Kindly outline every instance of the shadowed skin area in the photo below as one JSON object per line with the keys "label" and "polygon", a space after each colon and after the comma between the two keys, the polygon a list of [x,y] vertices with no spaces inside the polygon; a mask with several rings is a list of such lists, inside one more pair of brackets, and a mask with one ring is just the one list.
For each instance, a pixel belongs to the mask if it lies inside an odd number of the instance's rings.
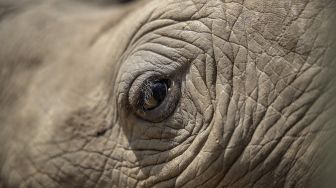
{"label": "shadowed skin area", "polygon": [[331,180],[328,164],[334,155],[327,146],[333,145],[335,126],[335,45],[335,1],[329,0],[150,0],[127,2],[120,1],[52,0],[43,1],[35,0],[14,1],[0,0],[0,188],[42,188],[166,187],[305,187],[317,185],[330,185],[324,175]]}

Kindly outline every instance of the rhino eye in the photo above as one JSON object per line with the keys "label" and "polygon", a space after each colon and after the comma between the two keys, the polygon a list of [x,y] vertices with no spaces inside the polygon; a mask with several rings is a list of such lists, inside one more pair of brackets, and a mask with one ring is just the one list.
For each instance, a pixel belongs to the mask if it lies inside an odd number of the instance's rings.
{"label": "rhino eye", "polygon": [[136,115],[141,118],[148,121],[154,122],[158,122],[162,121],[170,116],[175,109],[180,95],[180,86],[179,81],[166,78],[154,77],[140,77],[135,80],[131,87],[129,95],[129,101]]}
{"label": "rhino eye", "polygon": [[143,88],[141,95],[142,95],[140,103],[143,108],[144,111],[152,110],[159,106],[164,100],[165,99],[169,89],[169,80],[161,80],[157,81],[151,82],[146,83],[144,87]]}

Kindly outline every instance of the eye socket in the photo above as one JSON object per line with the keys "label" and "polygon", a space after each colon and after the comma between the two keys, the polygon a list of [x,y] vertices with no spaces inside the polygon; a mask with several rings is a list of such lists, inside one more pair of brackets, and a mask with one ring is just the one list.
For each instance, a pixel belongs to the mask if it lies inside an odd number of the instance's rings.
{"label": "eye socket", "polygon": [[149,76],[144,75],[137,78],[133,83],[130,90],[129,95],[129,102],[134,111],[137,116],[145,120],[153,122],[160,122],[164,120],[170,116],[175,109],[179,99],[180,95],[180,81],[167,78],[163,78],[159,76]]}

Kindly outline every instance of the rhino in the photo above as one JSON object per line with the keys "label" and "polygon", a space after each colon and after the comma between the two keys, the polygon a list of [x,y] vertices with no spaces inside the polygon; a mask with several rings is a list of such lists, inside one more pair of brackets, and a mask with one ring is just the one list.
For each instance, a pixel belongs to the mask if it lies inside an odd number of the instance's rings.
{"label": "rhino", "polygon": [[129,187],[226,187],[238,188],[261,187],[331,187],[335,181],[332,175],[335,171],[333,146],[335,146],[335,82],[336,2],[332,0],[142,0],[135,1],[110,0],[0,0],[0,188],[94,188]]}

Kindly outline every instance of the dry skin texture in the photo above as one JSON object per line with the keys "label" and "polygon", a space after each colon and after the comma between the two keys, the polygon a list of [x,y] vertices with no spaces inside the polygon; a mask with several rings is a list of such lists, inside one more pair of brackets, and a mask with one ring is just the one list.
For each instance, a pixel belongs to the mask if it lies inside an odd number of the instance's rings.
{"label": "dry skin texture", "polygon": [[[319,172],[328,166],[326,146],[334,135],[335,89],[335,31],[333,27],[335,15],[335,0],[143,0],[126,3],[121,1],[51,0],[26,0],[20,1],[0,0],[0,188],[35,188],[180,187],[302,187],[313,186],[323,175]],[[154,96],[159,92],[164,97],[160,102]],[[144,103],[152,108],[143,108]]]}

